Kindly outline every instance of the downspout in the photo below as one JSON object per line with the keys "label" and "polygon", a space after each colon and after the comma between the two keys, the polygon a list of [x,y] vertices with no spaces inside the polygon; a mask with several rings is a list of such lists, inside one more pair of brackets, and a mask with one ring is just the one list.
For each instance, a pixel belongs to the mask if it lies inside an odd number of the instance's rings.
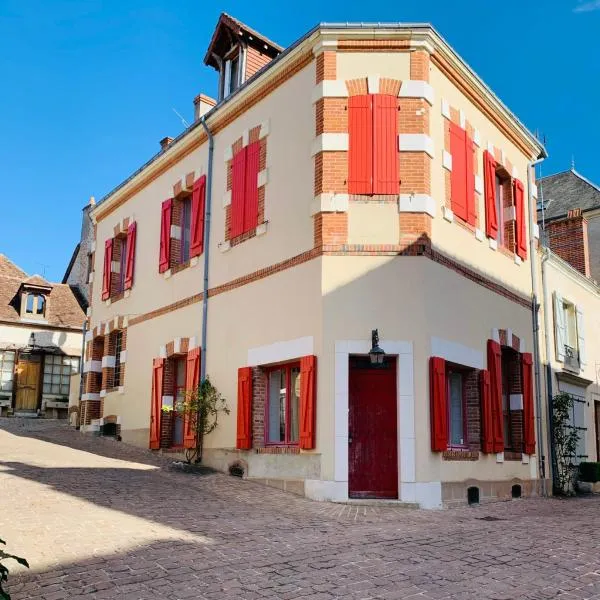
{"label": "downspout", "polygon": [[211,212],[213,162],[214,144],[213,136],[208,127],[204,115],[201,119],[201,123],[208,137],[208,159],[205,204],[204,250],[204,269],[203,292],[202,322],[201,345],[200,376],[200,381],[203,382],[206,378],[207,334],[208,312],[209,270],[210,242]]}
{"label": "downspout", "polygon": [[[87,319],[83,321],[82,330],[82,344],[80,360],[80,366],[79,371],[80,375],[79,398],[79,404],[78,408],[80,408],[82,398],[84,382],[84,369],[85,347],[86,343],[85,339],[87,330]],[[80,425],[76,426],[79,428]]]}
{"label": "downspout", "polygon": [[[540,480],[545,481],[546,463],[542,433],[542,403],[540,366],[541,364],[539,340],[539,315],[538,290],[537,253],[534,236],[533,199],[533,175],[535,166],[544,160],[544,157],[528,163],[527,170],[529,229],[529,242],[532,288],[532,312],[533,342],[534,372],[536,395],[536,411],[537,415],[536,422],[539,461],[538,466]],[[542,489],[545,496],[547,492],[544,485]]]}

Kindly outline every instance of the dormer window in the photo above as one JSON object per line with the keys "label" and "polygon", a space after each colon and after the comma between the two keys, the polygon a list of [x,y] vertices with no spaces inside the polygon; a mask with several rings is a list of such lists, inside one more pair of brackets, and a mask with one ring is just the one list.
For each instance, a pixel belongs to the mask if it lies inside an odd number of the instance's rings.
{"label": "dormer window", "polygon": [[240,51],[236,49],[232,54],[230,58],[225,61],[223,98],[232,93],[240,86],[241,82],[240,56],[241,56]]}
{"label": "dormer window", "polygon": [[42,294],[26,293],[25,310],[25,316],[30,317],[45,317],[45,309],[46,303],[45,298]]}

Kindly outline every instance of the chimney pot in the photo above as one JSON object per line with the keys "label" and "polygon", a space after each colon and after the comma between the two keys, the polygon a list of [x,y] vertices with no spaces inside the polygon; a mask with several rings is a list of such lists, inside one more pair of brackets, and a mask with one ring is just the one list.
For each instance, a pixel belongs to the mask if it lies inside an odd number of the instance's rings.
{"label": "chimney pot", "polygon": [[174,138],[168,136],[160,140],[160,143],[159,141],[162,150],[164,150],[173,142]]}
{"label": "chimney pot", "polygon": [[207,113],[217,104],[216,100],[202,93],[194,98],[194,119],[197,120]]}

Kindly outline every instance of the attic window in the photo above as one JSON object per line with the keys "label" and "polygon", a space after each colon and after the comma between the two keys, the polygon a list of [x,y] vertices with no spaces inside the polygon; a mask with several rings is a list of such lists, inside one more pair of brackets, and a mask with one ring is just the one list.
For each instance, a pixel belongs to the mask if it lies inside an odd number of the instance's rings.
{"label": "attic window", "polygon": [[25,314],[34,316],[43,317],[45,314],[45,308],[46,304],[45,297],[41,294],[28,293],[26,296]]}
{"label": "attic window", "polygon": [[241,84],[240,78],[241,80],[240,58],[241,54],[238,50],[234,55],[232,55],[225,61],[223,95],[225,97],[234,92]]}

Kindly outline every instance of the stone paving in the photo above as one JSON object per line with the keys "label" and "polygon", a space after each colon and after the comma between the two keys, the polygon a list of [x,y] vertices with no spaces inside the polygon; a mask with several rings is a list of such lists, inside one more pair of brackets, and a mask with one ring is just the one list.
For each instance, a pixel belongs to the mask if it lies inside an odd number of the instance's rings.
{"label": "stone paving", "polygon": [[14,570],[9,581],[13,600],[112,599],[128,600],[181,599],[401,599],[569,599],[600,598],[600,498],[519,500],[478,507],[433,512],[397,508],[316,503],[221,474],[199,476],[168,471],[169,459],[110,440],[85,436],[58,423],[1,419],[0,424],[0,537],[8,541],[9,549],[28,558],[31,570]]}

